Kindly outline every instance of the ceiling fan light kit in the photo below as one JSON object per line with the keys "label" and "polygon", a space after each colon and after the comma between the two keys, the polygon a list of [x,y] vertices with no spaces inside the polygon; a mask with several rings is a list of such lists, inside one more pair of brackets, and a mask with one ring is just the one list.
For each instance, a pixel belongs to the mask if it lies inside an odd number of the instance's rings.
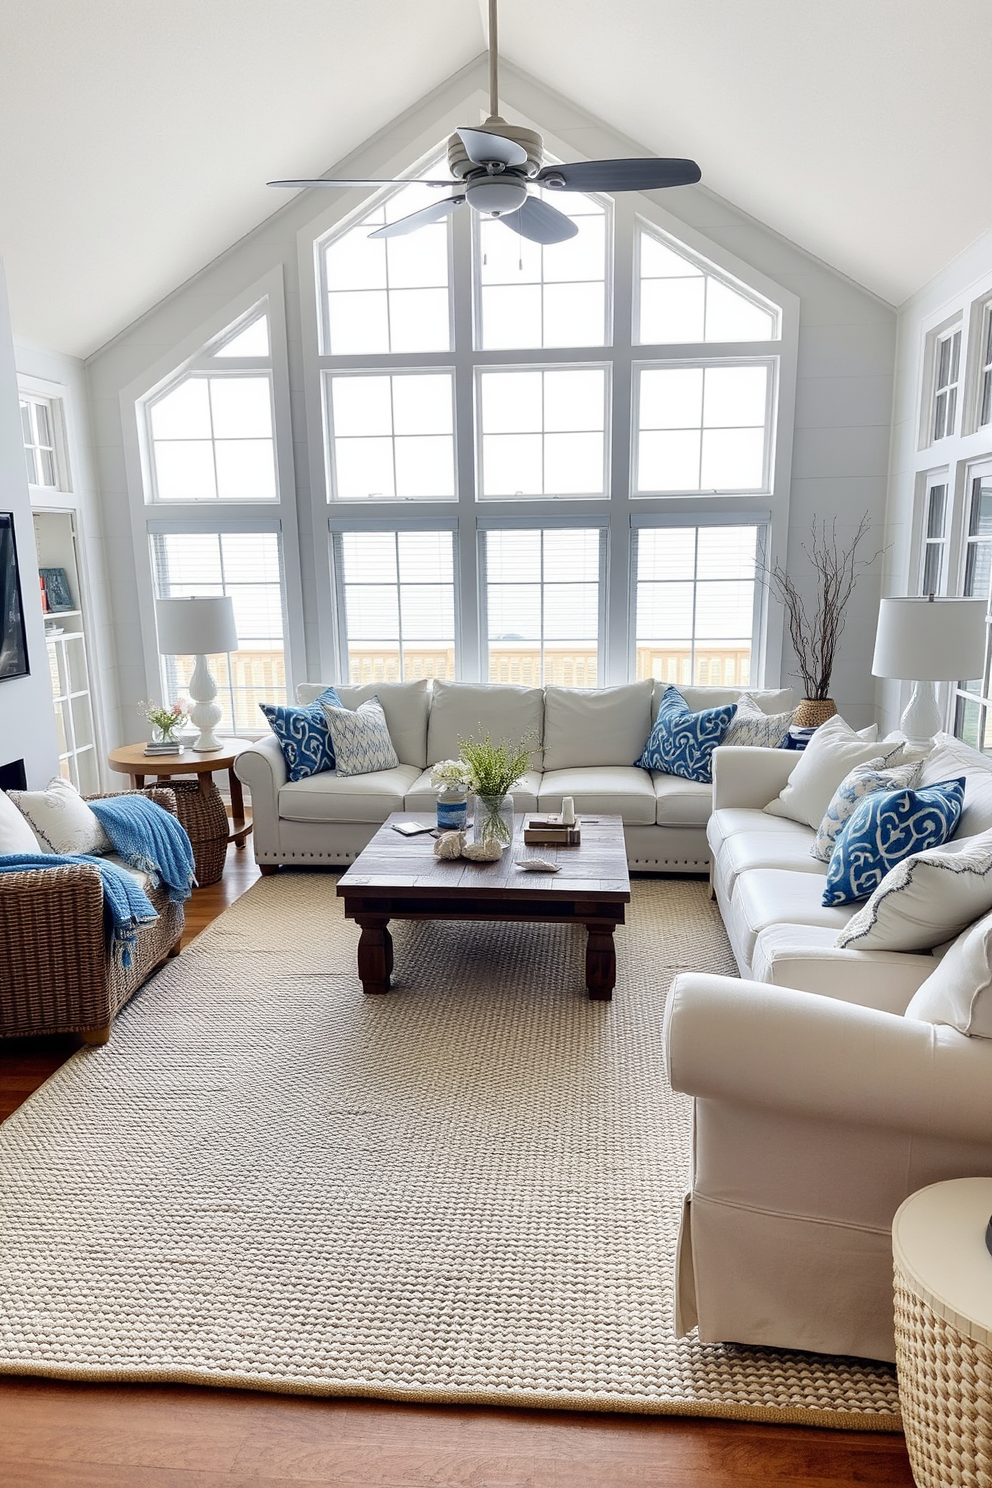
{"label": "ceiling fan light kit", "polygon": [[[579,231],[573,220],[528,189],[532,185],[553,191],[606,192],[654,190],[698,182],[702,175],[695,161],[681,158],[635,158],[544,165],[543,139],[537,131],[508,123],[499,115],[498,82],[497,0],[489,0],[489,118],[477,127],[459,127],[448,140],[448,164],[454,179],[421,181],[425,185],[443,187],[462,186],[462,191],[369,233],[370,238],[397,237],[443,220],[466,202],[478,215],[502,222],[525,238],[546,245],[567,241]],[[410,179],[386,180],[366,179],[338,180],[322,178],[280,180],[266,183],[273,186],[350,188],[358,186],[409,185]]]}

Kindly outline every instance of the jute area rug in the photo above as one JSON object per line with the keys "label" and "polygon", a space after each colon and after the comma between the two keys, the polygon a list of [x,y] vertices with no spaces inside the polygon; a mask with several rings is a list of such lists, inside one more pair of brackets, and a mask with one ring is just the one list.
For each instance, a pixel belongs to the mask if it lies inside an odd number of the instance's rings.
{"label": "jute area rug", "polygon": [[636,880],[628,926],[617,934],[619,981],[613,1004],[590,1003],[583,988],[584,931],[569,927],[460,924],[395,924],[395,991],[366,999],[356,976],[357,928],[341,916],[334,875],[314,873],[263,878],[130,1002],[105,1048],[82,1050],[0,1128],[0,1371],[89,1380],[177,1381],[305,1394],[711,1416],[889,1431],[900,1427],[894,1372],[884,1365],[675,1339],[672,1322],[672,1278],[678,1219],[688,1171],[690,1103],[664,1084],[661,1033],[665,989],[679,968],[733,969],[719,917],[701,881]]}

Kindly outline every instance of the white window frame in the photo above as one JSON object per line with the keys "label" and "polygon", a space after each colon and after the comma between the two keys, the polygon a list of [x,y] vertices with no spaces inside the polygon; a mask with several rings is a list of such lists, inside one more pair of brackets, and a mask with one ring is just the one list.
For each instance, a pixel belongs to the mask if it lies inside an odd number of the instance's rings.
{"label": "white window frame", "polygon": [[[141,695],[154,699],[161,689],[159,656],[157,651],[153,577],[148,534],[153,529],[191,532],[246,531],[278,531],[281,535],[287,693],[292,700],[297,684],[306,678],[300,539],[297,510],[286,326],[286,298],[281,265],[247,288],[238,299],[217,307],[209,320],[195,328],[120,393],[126,472],[131,514],[132,546],[137,584],[137,601],[145,680]],[[221,376],[227,369],[270,369],[272,378],[274,438],[278,496],[276,501],[148,501],[151,484],[147,407],[167,386],[174,385],[188,370],[205,364]],[[263,308],[269,317],[269,358],[211,358],[211,351],[250,323]],[[258,730],[245,731],[245,737],[260,737],[266,730],[260,717]]]}
{"label": "white window frame", "polygon": [[[549,360],[537,363],[491,363],[480,359],[475,366],[475,423],[476,437],[473,442],[476,464],[476,486],[479,504],[489,510],[495,501],[518,506],[537,503],[570,501],[584,503],[603,501],[609,497],[609,461],[612,436],[611,419],[612,406],[611,387],[612,364],[606,359],[579,361],[571,359],[565,361]],[[583,495],[534,495],[526,493],[512,497],[488,497],[483,494],[483,458],[482,397],[481,378],[488,373],[543,372],[560,370],[591,370],[604,372],[604,425],[603,492]],[[542,430],[542,440],[548,431]]]}
{"label": "white window frame", "polygon": [[[46,500],[54,494],[71,494],[72,486],[67,446],[64,399],[61,395],[36,390],[28,379],[19,379],[19,403],[26,403],[34,407],[44,406],[48,414],[53,442],[50,446],[23,445],[24,449],[51,448],[56,479],[54,486],[27,479],[30,488],[45,493]],[[34,462],[36,473],[38,468],[36,458]]]}
{"label": "white window frame", "polygon": [[[961,395],[965,353],[963,319],[959,314],[950,321],[930,332],[928,338],[928,357],[927,393],[922,430],[925,447],[955,436],[960,426],[962,400]],[[942,348],[952,344],[957,337],[957,356],[956,377],[943,384],[939,384]],[[945,397],[944,410],[941,417],[942,432],[937,434],[939,406],[939,398]],[[947,413],[947,404],[951,405],[949,419]]]}
{"label": "white window frame", "polygon": [[[454,410],[454,370],[452,366],[433,365],[427,366],[405,365],[399,368],[358,366],[352,371],[346,372],[344,367],[324,370],[321,377],[322,424],[326,487],[329,505],[343,510],[364,509],[370,504],[402,501],[406,506],[413,502],[418,506],[435,501],[450,506],[457,498],[458,444],[458,425]],[[435,374],[449,374],[452,378],[452,435],[456,491],[452,497],[425,498],[415,497],[394,498],[387,495],[371,495],[365,498],[339,497],[337,487],[334,454],[334,428],[331,383],[334,376],[393,376]],[[395,483],[395,443],[393,447],[394,483]]]}
{"label": "white window frame", "polygon": [[[661,245],[685,260],[705,277],[715,279],[759,309],[771,315],[774,322],[773,333],[769,340],[777,341],[781,340],[783,312],[780,304],[764,296],[742,280],[721,270],[715,263],[688,248],[687,244],[641,215],[635,227],[631,335],[633,346],[638,347],[654,346],[665,347],[679,343],[653,343],[640,341],[638,332],[641,319],[641,292],[642,286],[641,251],[644,233],[654,237]],[[726,344],[749,345],[748,340]],[[704,290],[704,331],[705,327],[705,294]],[[704,345],[720,344],[707,341]]]}
{"label": "white window frame", "polygon": [[[470,209],[460,208],[451,219],[451,284],[455,350],[445,353],[335,357],[324,354],[323,243],[359,219],[375,201],[371,191],[364,201],[333,198],[298,234],[306,418],[310,429],[324,428],[322,376],[325,371],[455,369],[456,502],[417,503],[416,518],[431,525],[455,518],[461,603],[456,617],[459,679],[479,682],[487,677],[477,534],[484,523],[523,520],[537,528],[558,520],[570,526],[605,525],[608,531],[605,633],[601,649],[602,685],[626,682],[631,657],[629,599],[632,570],[631,525],[635,514],[691,525],[707,520],[734,521],[753,510],[755,495],[670,494],[633,498],[631,492],[631,374],[633,361],[778,359],[777,405],[767,494],[758,498],[768,514],[767,561],[784,561],[787,549],[800,302],[794,294],[643,195],[625,192],[612,199],[612,344],[592,347],[484,350],[475,346],[476,277],[471,270],[475,231]],[[605,364],[612,364],[610,422],[612,433],[605,498],[477,499],[477,467],[474,431],[476,367]],[[766,342],[703,343],[685,346],[633,346],[631,336],[635,283],[635,234],[638,221],[671,236],[682,253],[695,254],[708,271],[781,308],[781,335]],[[481,88],[461,92],[448,111],[428,105],[400,130],[369,143],[348,162],[348,174],[369,178],[413,176],[421,164],[436,156],[439,140],[486,100]],[[321,530],[345,517],[357,527],[368,525],[372,503],[330,503],[325,448],[311,439],[309,452],[314,546],[322,552]],[[332,677],[343,656],[331,566],[316,569],[317,649],[322,662],[310,674]],[[780,611],[765,609],[755,643],[755,686],[768,674],[777,677],[783,654],[783,628]],[[565,159],[575,158],[575,145],[541,125],[539,90],[533,90],[534,116],[518,101],[521,121],[542,131],[546,151]],[[373,516],[389,528],[411,518],[411,502],[376,501]]]}
{"label": "white window frame", "polygon": [[[961,717],[966,706],[972,703],[979,708],[980,727],[978,749],[982,748],[981,740],[985,733],[987,717],[992,706],[992,677],[990,673],[990,652],[992,648],[992,629],[986,621],[986,657],[983,666],[984,688],[975,693],[962,688],[953,682],[949,684],[952,706],[951,728],[957,734],[961,725]],[[967,463],[965,468],[961,504],[961,527],[959,572],[955,592],[963,596],[965,592],[969,549],[972,545],[969,540],[969,531],[974,488],[977,481],[985,479],[992,480],[992,458]],[[992,547],[992,536],[985,541]]]}
{"label": "white window frame", "polygon": [[[952,528],[955,511],[954,495],[948,467],[926,473],[920,495],[918,525],[917,589],[919,593],[947,594],[951,577]],[[943,531],[937,538],[928,536],[930,511],[935,491],[944,488]],[[931,591],[926,582],[927,575],[928,553],[932,548],[939,551],[936,585]]]}

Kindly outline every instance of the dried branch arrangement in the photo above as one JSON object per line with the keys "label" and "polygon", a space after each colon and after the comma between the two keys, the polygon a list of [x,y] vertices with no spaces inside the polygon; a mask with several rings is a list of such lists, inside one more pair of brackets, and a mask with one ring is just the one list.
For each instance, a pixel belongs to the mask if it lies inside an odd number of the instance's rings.
{"label": "dried branch arrangement", "polygon": [[813,583],[808,602],[793,579],[778,562],[762,578],[774,597],[784,606],[788,620],[791,642],[798,661],[805,697],[816,700],[827,700],[838,645],[845,623],[845,612],[859,576],[881,555],[881,548],[867,558],[858,558],[858,549],[867,537],[871,523],[867,514],[862,519],[851,542],[843,547],[838,544],[836,518],[829,529],[826,521],[813,520],[810,542],[801,545],[813,571]]}

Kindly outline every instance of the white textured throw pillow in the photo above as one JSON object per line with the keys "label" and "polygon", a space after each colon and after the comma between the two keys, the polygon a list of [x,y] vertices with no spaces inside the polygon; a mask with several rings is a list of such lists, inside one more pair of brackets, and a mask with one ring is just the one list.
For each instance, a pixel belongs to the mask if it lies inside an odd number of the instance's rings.
{"label": "white textured throw pillow", "polygon": [[376,697],[365,701],[354,711],[322,703],[321,707],[326,717],[333,742],[337,774],[343,777],[367,774],[396,767],[399,762],[391,741],[383,710]]}
{"label": "white textured throw pillow", "polygon": [[39,845],[32,849],[58,855],[97,854],[112,852],[112,846],[97,817],[72,785],[59,776],[51,780],[44,792],[14,790],[8,793],[33,830]]}
{"label": "white textured throw pillow", "polygon": [[824,863],[829,863],[838,834],[862,798],[879,790],[893,790],[916,787],[921,771],[921,761],[913,761],[888,769],[884,769],[884,756],[879,756],[862,765],[856,766],[843,780],[834,794],[819,827],[816,840],[810,850],[810,856]]}
{"label": "white textured throw pillow", "polygon": [[737,712],[722,740],[723,746],[778,747],[786,735],[794,717],[794,710],[770,715],[763,711],[753,697],[743,692],[737,700]]}
{"label": "white textured throw pillow", "polygon": [[835,715],[818,728],[801,754],[788,782],[778,797],[763,808],[766,813],[793,820],[818,830],[836,789],[855,766],[880,757],[885,768],[896,764],[902,749],[902,742],[880,747],[874,738],[875,730],[871,729],[872,739],[868,740],[853,730],[840,715]]}
{"label": "white textured throw pillow", "polygon": [[835,942],[841,948],[913,952],[931,949],[953,938],[992,908],[992,830],[970,839],[957,839],[908,857],[890,869],[864,906],[854,915]]}
{"label": "white textured throw pillow", "polygon": [[992,760],[953,736],[940,732],[935,738],[932,750],[924,760],[920,784],[925,787],[947,779],[965,776],[965,789],[964,806],[956,834],[958,838],[970,837],[992,828]]}
{"label": "white textured throw pillow", "polygon": [[21,854],[36,854],[44,850],[38,841],[27,819],[5,792],[0,791],[0,855]]}
{"label": "white textured throw pillow", "polygon": [[936,968],[917,990],[906,1009],[905,1018],[936,1024],[948,1025],[969,1036],[992,1038],[992,914],[988,914],[961,934],[939,962]]}

